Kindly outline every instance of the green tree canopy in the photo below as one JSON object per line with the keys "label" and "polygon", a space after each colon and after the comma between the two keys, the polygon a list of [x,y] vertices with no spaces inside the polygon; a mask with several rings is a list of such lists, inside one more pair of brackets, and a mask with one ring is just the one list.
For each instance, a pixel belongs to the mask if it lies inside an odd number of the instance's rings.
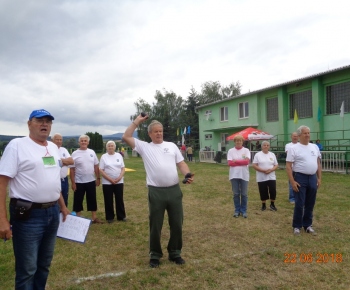
{"label": "green tree canopy", "polygon": [[99,153],[103,151],[103,139],[102,135],[101,135],[97,132],[93,133],[91,132],[87,132],[86,135],[90,137],[90,141],[88,147],[88,148],[92,149],[96,152]]}
{"label": "green tree canopy", "polygon": [[139,99],[134,103],[136,108],[136,113],[130,117],[131,122],[142,112],[146,112],[150,118],[139,126],[138,131],[138,137],[142,140],[149,142],[151,141],[148,135],[147,128],[151,120],[157,120],[163,124],[163,130],[164,140],[174,142],[181,141],[182,137],[180,132],[186,127],[186,131],[188,130],[188,126],[190,126],[190,134],[186,134],[186,144],[197,145],[199,138],[199,126],[198,115],[196,112],[196,107],[206,104],[240,95],[241,89],[241,84],[237,81],[236,83],[232,82],[227,86],[222,86],[219,81],[210,81],[202,84],[201,91],[199,94],[192,86],[186,100],[176,94],[172,91],[162,90],[164,91],[157,91],[154,97],[155,101],[151,104],[142,99]]}

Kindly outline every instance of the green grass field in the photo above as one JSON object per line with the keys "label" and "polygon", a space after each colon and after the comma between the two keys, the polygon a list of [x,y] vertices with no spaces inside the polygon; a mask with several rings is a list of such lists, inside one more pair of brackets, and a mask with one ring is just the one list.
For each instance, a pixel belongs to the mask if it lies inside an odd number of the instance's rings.
{"label": "green grass field", "polygon": [[[228,167],[220,164],[189,163],[191,171],[195,173],[195,182],[191,185],[181,185],[184,196],[183,200],[185,217],[183,232],[183,251],[182,256],[186,261],[186,265],[178,266],[167,260],[166,246],[169,236],[169,232],[166,218],[163,226],[162,241],[164,254],[160,268],[152,269],[148,267],[148,216],[147,193],[144,168],[141,158],[131,158],[125,160],[126,167],[137,171],[126,173],[124,198],[128,221],[91,226],[85,245],[58,238],[47,289],[195,289],[350,289],[349,236],[350,216],[349,212],[350,188],[349,175],[343,175],[324,173],[321,188],[319,189],[314,213],[314,227],[319,235],[313,236],[303,233],[298,237],[293,236],[291,224],[293,207],[288,200],[288,180],[284,170],[277,170],[277,212],[268,211],[262,212],[254,170],[251,169],[248,196],[248,218],[233,218],[233,207],[231,186],[228,177]],[[14,289],[14,259],[12,249],[12,243],[8,241],[0,245],[0,289]],[[98,217],[105,220],[101,185],[98,189]],[[83,212],[83,216],[90,218],[90,212]],[[70,210],[72,206],[72,191],[70,191]]]}

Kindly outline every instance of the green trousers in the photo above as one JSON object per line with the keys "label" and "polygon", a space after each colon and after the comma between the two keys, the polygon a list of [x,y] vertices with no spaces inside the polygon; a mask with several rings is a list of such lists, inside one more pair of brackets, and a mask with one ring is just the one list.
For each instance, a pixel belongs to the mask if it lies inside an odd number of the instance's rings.
{"label": "green trousers", "polygon": [[183,218],[182,193],[179,184],[169,187],[158,187],[148,186],[149,221],[150,231],[150,259],[160,259],[163,255],[161,245],[161,232],[163,224],[165,211],[166,209],[168,216],[168,221],[170,229],[170,238],[167,247],[169,258],[173,259],[181,256],[182,242],[182,230]]}

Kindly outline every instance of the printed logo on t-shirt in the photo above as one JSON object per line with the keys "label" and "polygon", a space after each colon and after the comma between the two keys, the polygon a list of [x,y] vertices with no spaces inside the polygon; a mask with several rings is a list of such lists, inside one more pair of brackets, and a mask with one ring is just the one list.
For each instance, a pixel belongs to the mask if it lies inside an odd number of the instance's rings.
{"label": "printed logo on t-shirt", "polygon": [[90,153],[90,157],[93,157],[92,153],[91,155]]}
{"label": "printed logo on t-shirt", "polygon": [[246,157],[246,155],[244,154],[242,154],[242,158],[245,159]]}
{"label": "printed logo on t-shirt", "polygon": [[63,153],[63,157],[65,157],[65,153]]}
{"label": "printed logo on t-shirt", "polygon": [[270,158],[270,161],[273,161],[273,158]]}
{"label": "printed logo on t-shirt", "polygon": [[117,162],[119,162],[119,159],[116,159]]}
{"label": "printed logo on t-shirt", "polygon": [[314,151],[311,151],[311,155],[314,156],[316,156]]}
{"label": "printed logo on t-shirt", "polygon": [[169,148],[164,148],[164,153],[169,153]]}

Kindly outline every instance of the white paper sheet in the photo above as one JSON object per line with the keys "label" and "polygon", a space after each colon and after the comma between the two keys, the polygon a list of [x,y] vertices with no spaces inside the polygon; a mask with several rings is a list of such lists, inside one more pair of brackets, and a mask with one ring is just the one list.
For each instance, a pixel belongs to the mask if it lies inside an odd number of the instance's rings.
{"label": "white paper sheet", "polygon": [[60,222],[57,234],[57,238],[58,237],[74,241],[76,242],[85,243],[86,238],[91,222],[91,221],[92,220],[72,215],[68,215],[65,222],[62,222],[62,213],[60,213]]}

